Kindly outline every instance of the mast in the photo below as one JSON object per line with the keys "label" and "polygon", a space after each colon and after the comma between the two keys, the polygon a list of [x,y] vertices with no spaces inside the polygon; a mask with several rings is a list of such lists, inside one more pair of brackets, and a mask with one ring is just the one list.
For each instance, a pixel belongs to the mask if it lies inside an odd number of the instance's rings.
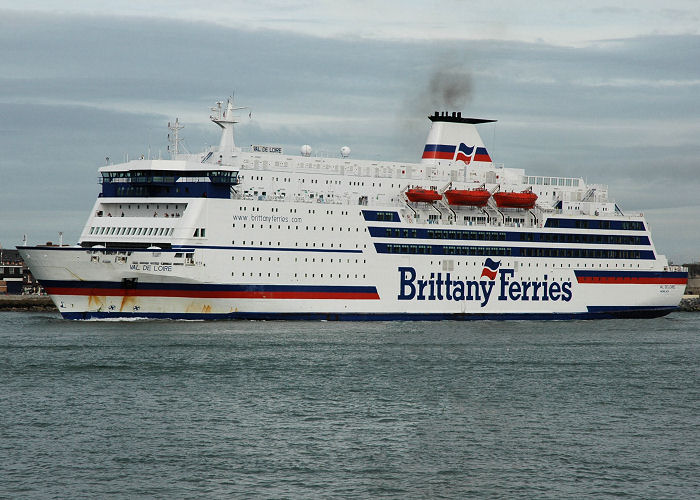
{"label": "mast", "polygon": [[183,129],[185,125],[180,125],[178,117],[172,125],[169,121],[168,123],[168,127],[172,133],[168,135],[169,144],[168,149],[171,155],[171,159],[175,159],[179,153],[179,144],[182,139],[179,138],[179,130]]}
{"label": "mast", "polygon": [[210,108],[217,114],[209,116],[211,120],[222,128],[222,133],[218,151],[218,156],[217,160],[221,162],[230,158],[235,157],[240,149],[235,146],[234,135],[234,125],[239,122],[238,117],[234,116],[234,111],[245,109],[247,107],[234,107],[232,98],[227,99],[225,110],[223,107],[224,102],[220,101],[216,102],[216,107]]}

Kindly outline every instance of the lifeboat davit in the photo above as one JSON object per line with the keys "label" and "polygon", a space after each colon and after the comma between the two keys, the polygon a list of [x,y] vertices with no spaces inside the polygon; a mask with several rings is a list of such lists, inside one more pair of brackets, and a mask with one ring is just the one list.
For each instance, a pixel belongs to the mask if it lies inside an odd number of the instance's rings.
{"label": "lifeboat davit", "polygon": [[445,191],[445,195],[450,205],[474,206],[481,207],[485,206],[487,204],[491,194],[490,192],[484,189],[464,190],[458,190],[454,189]]}
{"label": "lifeboat davit", "polygon": [[526,191],[524,192],[498,192],[493,194],[493,197],[496,202],[498,207],[505,208],[509,208],[530,209],[534,207],[538,196],[530,191]]}
{"label": "lifeboat davit", "polygon": [[406,194],[407,198],[412,202],[431,202],[436,201],[441,199],[442,197],[437,191],[433,190],[426,189],[420,188],[407,189]]}

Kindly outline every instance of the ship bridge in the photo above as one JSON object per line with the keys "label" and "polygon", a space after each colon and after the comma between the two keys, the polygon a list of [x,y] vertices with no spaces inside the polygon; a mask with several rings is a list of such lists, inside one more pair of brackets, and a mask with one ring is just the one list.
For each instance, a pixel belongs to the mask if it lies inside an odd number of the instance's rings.
{"label": "ship bridge", "polygon": [[101,197],[191,197],[230,198],[232,187],[240,183],[239,172],[228,166],[177,160],[137,160],[129,162],[101,168],[99,182],[102,186]]}

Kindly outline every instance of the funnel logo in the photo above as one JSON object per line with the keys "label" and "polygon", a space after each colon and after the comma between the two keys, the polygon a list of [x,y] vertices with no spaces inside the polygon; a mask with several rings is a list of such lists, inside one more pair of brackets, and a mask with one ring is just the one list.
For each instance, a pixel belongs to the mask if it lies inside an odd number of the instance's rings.
{"label": "funnel logo", "polygon": [[475,148],[474,146],[468,146],[464,143],[460,143],[459,147],[457,148],[457,152],[454,161],[462,161],[468,165],[472,160],[472,156],[474,152]]}
{"label": "funnel logo", "polygon": [[489,258],[487,258],[484,264],[483,270],[481,274],[481,278],[485,276],[491,280],[495,280],[497,273],[498,269],[500,266],[501,261],[496,262]]}

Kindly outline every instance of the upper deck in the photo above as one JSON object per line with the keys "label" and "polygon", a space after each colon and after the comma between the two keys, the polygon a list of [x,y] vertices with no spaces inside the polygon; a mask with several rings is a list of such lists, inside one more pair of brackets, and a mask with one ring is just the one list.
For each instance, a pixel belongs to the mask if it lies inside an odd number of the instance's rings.
{"label": "upper deck", "polygon": [[231,186],[239,184],[238,171],[225,166],[178,160],[135,160],[127,163],[100,168],[100,182],[102,189],[100,197],[133,197],[137,198],[192,197],[231,198]]}
{"label": "upper deck", "polygon": [[[300,154],[290,155],[278,147],[264,146],[236,147],[232,127],[239,122],[229,101],[225,107],[219,102],[216,115],[209,118],[222,129],[221,143],[199,154],[179,153],[177,132],[182,128],[177,120],[171,128],[171,160],[142,159],[116,165],[108,165],[100,169],[102,208],[95,213],[125,213],[128,217],[132,209],[123,210],[123,204],[148,202],[148,198],[165,201],[172,197],[174,203],[183,198],[206,198],[356,206],[381,209],[394,208],[411,224],[429,224],[546,227],[544,222],[555,216],[578,218],[614,217],[627,220],[638,219],[640,215],[627,216],[609,199],[607,185],[587,184],[582,177],[528,176],[523,169],[507,168],[491,159],[476,129],[476,125],[493,121],[461,117],[460,113],[436,113],[430,117],[432,124],[420,163],[364,160],[351,158],[349,147],[339,148],[339,156],[311,156],[311,146],[301,146]],[[462,206],[451,204],[444,196],[430,203],[410,201],[405,192],[412,188],[430,189],[441,196],[448,190],[482,189],[490,193],[531,191],[538,198],[533,208],[501,207],[491,197],[485,206]]]}

